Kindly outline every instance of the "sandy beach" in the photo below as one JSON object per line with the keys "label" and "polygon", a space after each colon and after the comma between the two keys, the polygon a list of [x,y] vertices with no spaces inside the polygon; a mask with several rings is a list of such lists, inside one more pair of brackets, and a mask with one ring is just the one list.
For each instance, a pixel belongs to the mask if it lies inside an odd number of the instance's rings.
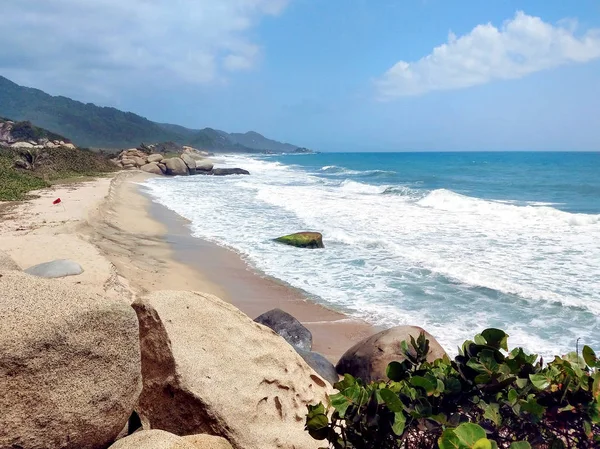
{"label": "sandy beach", "polygon": [[[22,268],[55,259],[71,259],[80,263],[85,270],[82,275],[65,278],[65,282],[83,284],[93,290],[131,302],[138,295],[159,290],[199,291],[216,295],[233,304],[252,318],[275,307],[281,308],[299,319],[313,334],[315,349],[335,363],[343,352],[356,342],[375,332],[374,328],[366,323],[352,319],[307,300],[305,293],[259,273],[250,268],[237,253],[200,239],[191,236],[185,220],[167,209],[150,201],[140,185],[149,175],[136,172],[122,172],[111,178],[103,178],[76,184],[60,185],[34,193],[38,198],[25,202],[4,205],[0,210],[0,249],[8,253]],[[61,203],[53,205],[55,198],[61,198]]]}

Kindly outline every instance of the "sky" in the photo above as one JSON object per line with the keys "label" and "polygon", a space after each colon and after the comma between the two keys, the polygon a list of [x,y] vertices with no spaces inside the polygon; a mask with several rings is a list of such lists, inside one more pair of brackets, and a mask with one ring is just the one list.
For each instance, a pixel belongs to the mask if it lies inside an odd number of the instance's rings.
{"label": "sky", "polygon": [[600,150],[600,0],[93,0],[1,0],[2,40],[0,47],[0,74],[22,85],[39,88],[51,94],[130,111],[154,120],[196,128],[210,127],[236,133],[254,130],[272,138],[323,151],[546,150]]}

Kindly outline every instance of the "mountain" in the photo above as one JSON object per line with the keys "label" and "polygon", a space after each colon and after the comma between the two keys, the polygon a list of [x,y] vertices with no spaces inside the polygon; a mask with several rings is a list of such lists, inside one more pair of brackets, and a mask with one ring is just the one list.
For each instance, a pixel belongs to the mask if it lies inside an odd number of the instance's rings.
{"label": "mountain", "polygon": [[134,147],[142,143],[152,143],[172,141],[182,145],[189,145],[216,152],[295,152],[299,146],[279,142],[269,139],[256,132],[238,133],[230,134],[226,132],[209,128],[196,130],[173,124],[157,123],[130,112],[124,112],[112,107],[100,107],[90,103],[86,104],[63,96],[52,96],[40,90],[21,86],[5,78],[0,75],[0,115],[18,121],[29,121],[38,126],[68,137],[76,144],[83,147],[102,148],[117,148]]}

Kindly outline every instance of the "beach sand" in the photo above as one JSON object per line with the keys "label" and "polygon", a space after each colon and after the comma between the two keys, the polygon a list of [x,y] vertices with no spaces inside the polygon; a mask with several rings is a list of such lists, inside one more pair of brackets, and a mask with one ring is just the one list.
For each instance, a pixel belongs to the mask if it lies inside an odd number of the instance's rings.
{"label": "beach sand", "polygon": [[[6,251],[22,268],[55,259],[68,258],[78,262],[86,269],[82,275],[65,278],[65,282],[81,283],[107,295],[120,297],[129,303],[138,295],[157,290],[190,290],[210,293],[230,302],[252,318],[275,307],[281,308],[299,319],[313,334],[314,350],[321,353],[335,363],[343,353],[356,342],[377,331],[368,323],[352,319],[308,300],[305,293],[251,269],[237,253],[209,242],[191,236],[185,220],[167,209],[150,201],[140,185],[149,175],[138,172],[122,172],[114,177],[54,187],[37,192],[40,198],[11,205],[0,203],[0,250]],[[51,204],[55,198],[62,198],[59,205]]]}

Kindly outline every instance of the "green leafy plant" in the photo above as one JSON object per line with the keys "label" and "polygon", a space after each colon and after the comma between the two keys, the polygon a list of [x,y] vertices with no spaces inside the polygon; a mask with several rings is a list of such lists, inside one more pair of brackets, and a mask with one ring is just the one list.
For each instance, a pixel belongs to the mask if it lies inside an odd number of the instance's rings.
{"label": "green leafy plant", "polygon": [[526,354],[521,347],[508,351],[508,335],[499,329],[487,329],[470,341],[466,341],[454,359],[444,357],[430,364],[425,360],[430,347],[424,335],[401,344],[406,358],[403,362],[392,362],[387,369],[388,382],[383,380],[366,385],[348,374],[335,386],[340,393],[330,396],[328,405],[309,406],[306,428],[315,439],[328,441],[330,449],[411,449],[415,448],[466,449],[551,449],[574,448],[583,449],[600,447],[600,362],[592,349],[585,345],[581,355],[576,352],[555,359],[546,365],[534,354]]}

